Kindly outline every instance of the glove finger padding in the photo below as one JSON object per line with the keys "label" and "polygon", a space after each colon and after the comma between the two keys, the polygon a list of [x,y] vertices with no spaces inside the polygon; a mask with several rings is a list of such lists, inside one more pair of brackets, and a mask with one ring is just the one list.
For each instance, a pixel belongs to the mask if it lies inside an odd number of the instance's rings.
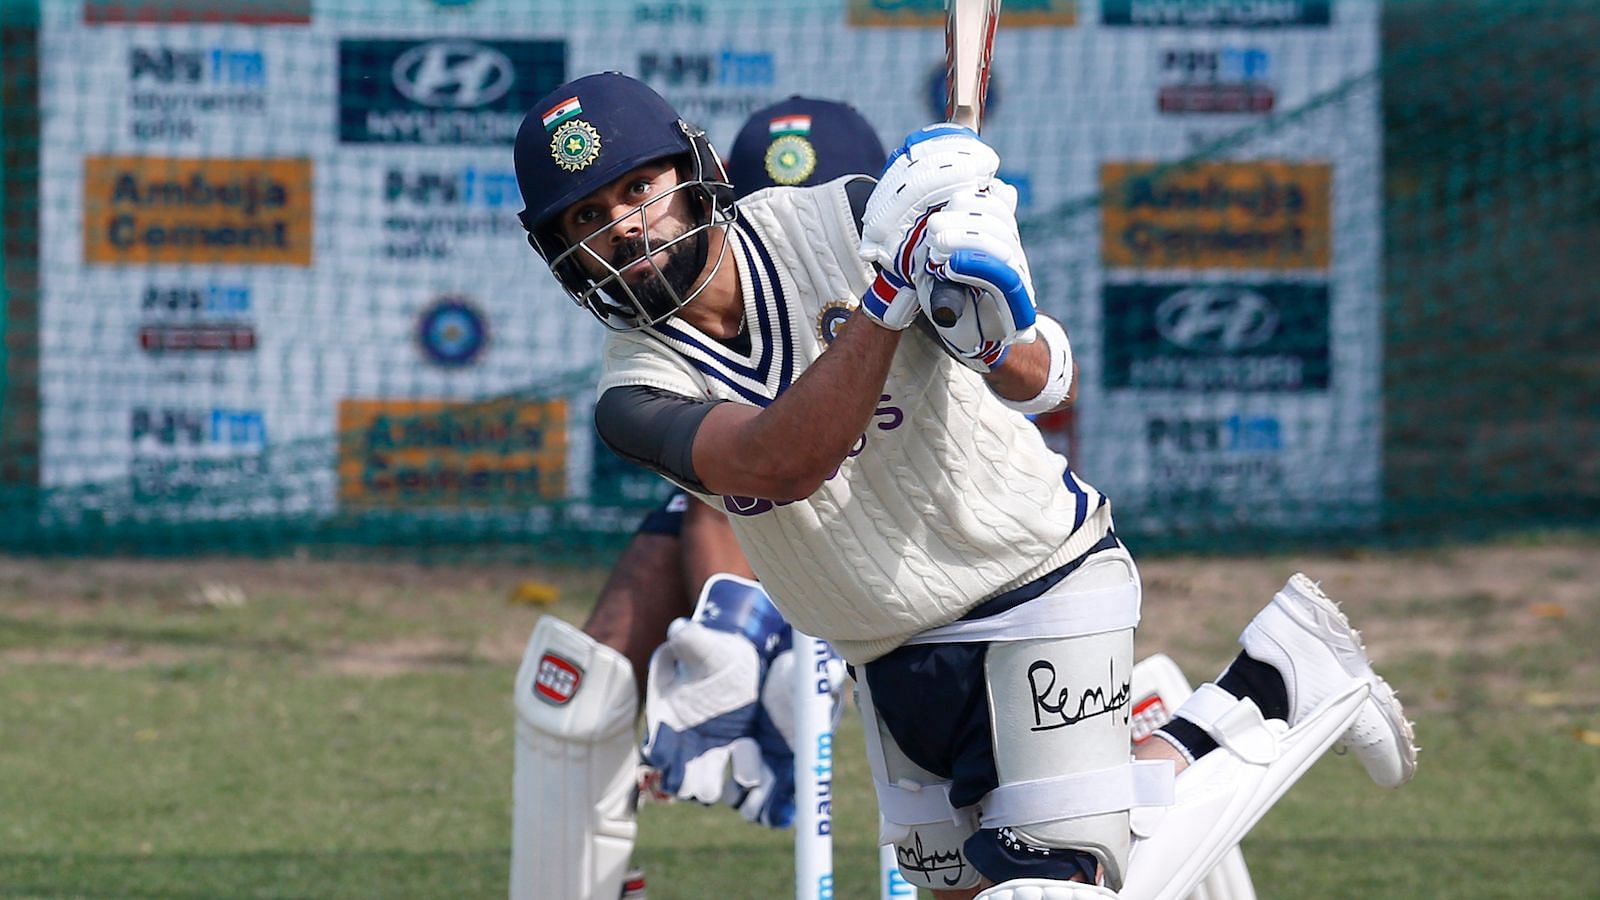
{"label": "glove finger padding", "polygon": [[874,321],[891,330],[903,330],[915,321],[920,309],[917,291],[888,270],[882,270],[869,288],[860,303],[860,310]]}
{"label": "glove finger padding", "polygon": [[732,750],[731,744],[708,749],[698,755],[686,760],[680,770],[680,782],[674,787],[670,782],[670,774],[663,770],[663,786],[679,800],[692,800],[707,806],[714,805],[723,799]]}
{"label": "glove finger padding", "polygon": [[768,749],[761,748],[755,739],[743,739],[730,747],[732,772],[725,785],[722,802],[738,810],[746,821],[774,828],[784,828],[792,825],[794,816],[794,783],[792,754],[776,756]]}
{"label": "glove finger padding", "polygon": [[921,215],[935,206],[946,202],[963,188],[976,188],[988,183],[998,169],[998,155],[971,130],[942,122],[913,132],[891,156],[867,204],[862,221],[861,257],[882,266],[890,266],[895,251]]}
{"label": "glove finger padding", "polygon": [[927,267],[934,280],[917,282],[920,305],[926,310],[931,304],[933,281],[953,282],[971,288],[956,323],[935,328],[950,354],[970,367],[983,373],[998,364],[1009,344],[1034,340],[1033,326],[1037,316],[1030,270],[1018,236],[1014,214],[1015,190],[996,180],[986,189],[956,195],[946,207],[929,217],[927,228]]}
{"label": "glove finger padding", "polygon": [[794,741],[795,703],[794,679],[796,662],[792,649],[776,656],[769,665],[767,676],[761,690],[761,705],[768,720],[776,730],[785,745],[792,747]]}
{"label": "glove finger padding", "polygon": [[1006,239],[1020,246],[1020,237],[1015,213],[1018,194],[1013,186],[996,177],[983,184],[955,193],[939,212],[951,214],[973,214],[991,217],[995,236]]}
{"label": "glove finger padding", "polygon": [[[737,806],[748,820],[772,827],[786,827],[793,822],[795,810],[794,756],[793,749],[796,738],[795,681],[799,674],[797,667],[805,664],[789,646],[771,660],[761,692],[761,710],[756,722],[756,739],[766,781],[752,788]],[[845,667],[842,659],[828,647],[828,657],[823,663],[832,695],[832,727],[836,728],[841,717]]]}

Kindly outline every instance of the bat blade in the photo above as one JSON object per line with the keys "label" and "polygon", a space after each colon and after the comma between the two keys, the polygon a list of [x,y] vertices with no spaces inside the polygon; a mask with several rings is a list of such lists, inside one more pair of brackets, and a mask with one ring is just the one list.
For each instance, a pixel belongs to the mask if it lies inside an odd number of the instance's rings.
{"label": "bat blade", "polygon": [[[998,24],[1001,0],[946,0],[947,120],[976,131],[980,131],[989,80],[994,36]],[[930,300],[930,314],[935,323],[944,327],[955,326],[968,299],[969,288],[942,281],[934,286]]]}
{"label": "bat blade", "polygon": [[1001,0],[946,0],[947,99],[946,110],[948,120],[976,130],[980,128],[988,85],[995,32],[998,24]]}

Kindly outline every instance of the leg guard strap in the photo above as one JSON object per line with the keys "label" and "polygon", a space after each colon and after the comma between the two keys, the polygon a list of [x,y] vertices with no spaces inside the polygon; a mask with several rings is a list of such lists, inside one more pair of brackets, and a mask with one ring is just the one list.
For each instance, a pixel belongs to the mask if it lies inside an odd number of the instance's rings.
{"label": "leg guard strap", "polygon": [[1026,825],[1126,811],[1139,806],[1169,806],[1173,801],[1174,767],[1171,761],[1146,760],[1050,778],[1004,784],[991,791],[983,805],[981,825],[986,828]]}
{"label": "leg guard strap", "polygon": [[925,631],[906,641],[907,645],[949,642],[1007,642],[1053,637],[1087,636],[1136,628],[1141,618],[1141,592],[1137,581],[1089,590],[1052,592],[1002,613],[973,621],[962,620]]}
{"label": "leg guard strap", "polygon": [[1218,745],[1231,751],[1248,762],[1264,765],[1279,757],[1278,739],[1275,732],[1265,727],[1265,719],[1253,700],[1238,698],[1212,683],[1207,683],[1197,689],[1175,714],[1203,729]]}

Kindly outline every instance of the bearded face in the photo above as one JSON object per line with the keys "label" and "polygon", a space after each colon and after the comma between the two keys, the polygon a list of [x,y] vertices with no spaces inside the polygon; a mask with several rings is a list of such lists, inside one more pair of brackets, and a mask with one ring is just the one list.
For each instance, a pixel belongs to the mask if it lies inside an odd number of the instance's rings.
{"label": "bearded face", "polygon": [[662,222],[659,231],[653,228],[649,234],[628,239],[616,245],[609,261],[611,270],[619,274],[597,279],[598,286],[624,310],[639,309],[647,320],[657,319],[679,308],[692,289],[705,264],[707,253],[707,236],[702,230],[690,235],[690,225]]}
{"label": "bearded face", "polygon": [[633,328],[662,320],[688,302],[705,269],[709,251],[709,231],[712,226],[696,180],[684,181],[671,161],[659,161],[631,171],[567,209],[560,219],[561,233],[569,247],[553,264],[558,273],[571,272],[582,285],[573,293],[611,328]]}

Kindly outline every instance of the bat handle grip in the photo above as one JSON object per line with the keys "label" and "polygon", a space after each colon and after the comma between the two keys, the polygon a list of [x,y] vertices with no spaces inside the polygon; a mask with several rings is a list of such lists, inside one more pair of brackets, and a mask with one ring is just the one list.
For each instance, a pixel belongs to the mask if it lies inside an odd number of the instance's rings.
{"label": "bat handle grip", "polygon": [[936,325],[943,327],[953,326],[959,319],[969,298],[969,289],[962,285],[946,281],[938,281],[933,285],[930,293],[929,314]]}

